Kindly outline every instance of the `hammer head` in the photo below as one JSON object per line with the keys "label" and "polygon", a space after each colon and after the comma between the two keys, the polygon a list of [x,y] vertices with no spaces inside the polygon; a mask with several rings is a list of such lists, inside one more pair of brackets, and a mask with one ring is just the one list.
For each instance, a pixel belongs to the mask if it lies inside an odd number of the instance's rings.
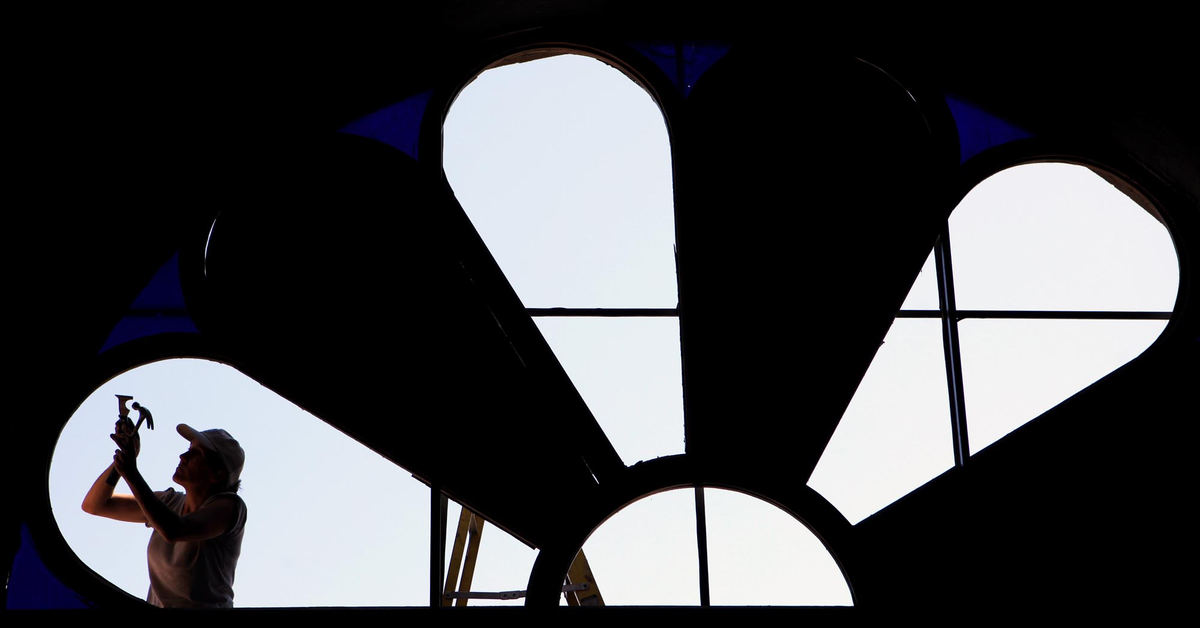
{"label": "hammer head", "polygon": [[[118,416],[124,418],[128,418],[129,414],[129,409],[126,404],[134,397],[125,395],[116,395],[118,402]],[[138,407],[135,401],[134,408]]]}
{"label": "hammer head", "polygon": [[139,428],[144,420],[148,428],[149,429],[154,430],[154,423],[152,415],[149,410],[137,402],[133,402],[132,407],[133,409],[138,411],[139,415],[137,426]]}

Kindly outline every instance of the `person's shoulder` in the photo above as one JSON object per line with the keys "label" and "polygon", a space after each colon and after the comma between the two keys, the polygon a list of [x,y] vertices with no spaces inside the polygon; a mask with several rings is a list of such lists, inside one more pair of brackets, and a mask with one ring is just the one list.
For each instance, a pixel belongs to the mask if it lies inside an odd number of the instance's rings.
{"label": "person's shoulder", "polygon": [[[172,486],[164,490],[154,491],[153,494],[169,509],[177,513],[179,513],[186,496],[186,494],[181,492],[176,491]],[[147,521],[145,524],[148,528],[153,526]]]}
{"label": "person's shoulder", "polygon": [[241,496],[233,492],[223,492],[212,496],[205,502],[208,504],[219,502],[226,504],[231,508],[232,516],[232,521],[227,533],[235,536],[239,536],[242,529],[244,528],[247,516],[247,506]]}
{"label": "person's shoulder", "polygon": [[241,496],[233,492],[222,492],[211,496],[205,501],[206,505],[220,502],[228,504],[232,508],[238,520],[244,520],[247,509],[246,503]]}
{"label": "person's shoulder", "polygon": [[246,504],[239,494],[232,492],[221,492],[209,496],[205,501],[203,505],[207,505],[219,503],[224,503],[229,505],[235,509],[242,510],[246,510]]}

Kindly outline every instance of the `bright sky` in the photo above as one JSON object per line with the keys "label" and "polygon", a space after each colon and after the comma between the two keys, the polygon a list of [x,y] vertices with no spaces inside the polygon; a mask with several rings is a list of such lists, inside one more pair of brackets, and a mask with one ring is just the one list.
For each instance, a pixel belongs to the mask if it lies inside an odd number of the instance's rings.
{"label": "bright sky", "polygon": [[[958,309],[1172,311],[1178,288],[1178,262],[1168,231],[1146,211],[1090,170],[1077,165],[1041,163],[1018,166],[995,174],[970,191],[949,219],[956,302]],[[953,466],[948,398],[940,323],[937,319],[899,319],[894,322],[809,482],[854,524]],[[968,433],[973,454],[1139,355],[1159,336],[1167,321],[1029,320],[969,319],[959,322]],[[901,309],[937,309],[936,273],[931,255]]]}
{"label": "bright sky", "polygon": [[[65,427],[50,470],[51,503],[64,536],[86,565],[139,598],[146,594],[146,528],[85,515],[79,505],[89,485],[111,460],[117,394],[132,395],[154,412],[160,429],[144,433],[140,466],[152,487],[165,489],[185,442],[173,429],[176,423],[228,429],[248,451],[242,493],[250,510],[235,588],[237,606],[427,605],[429,489],[389,462],[227,366],[199,360],[173,360],[136,368],[100,386]],[[673,307],[676,303],[670,152],[662,115],[647,94],[617,71],[591,58],[563,56],[489,70],[463,92],[449,113],[445,130],[445,168],[453,190],[528,307]],[[1077,166],[1041,165],[1015,168],[982,183],[951,218],[951,238],[960,308],[1172,310],[1179,269],[1167,233],[1158,222],[1094,174]],[[809,483],[856,523],[952,465],[940,328],[936,320],[905,319],[895,322]],[[1159,334],[1165,321],[967,321],[961,325],[972,451],[978,450],[1140,353]],[[626,463],[684,451],[678,327],[676,319],[542,319],[537,323]],[[850,604],[849,590],[829,555],[804,525],[766,503],[741,494],[706,490],[713,604]],[[697,604],[694,495],[673,490],[635,503],[603,524],[584,548],[608,604]],[[524,590],[536,552],[491,526],[485,527],[474,591]],[[937,308],[931,262],[914,287],[905,308]],[[449,512],[451,541],[457,507]]]}

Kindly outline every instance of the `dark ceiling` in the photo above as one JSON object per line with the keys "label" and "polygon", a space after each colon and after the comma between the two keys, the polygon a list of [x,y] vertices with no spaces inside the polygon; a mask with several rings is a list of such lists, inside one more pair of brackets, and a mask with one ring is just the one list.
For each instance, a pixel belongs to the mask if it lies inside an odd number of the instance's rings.
{"label": "dark ceiling", "polygon": [[[1200,219],[1200,100],[1192,89],[1198,55],[1040,24],[949,19],[936,28],[916,16],[864,24],[809,14],[736,8],[699,13],[686,3],[578,2],[452,2],[380,14],[165,16],[152,28],[116,17],[31,20],[14,90],[16,135],[7,266],[15,315],[12,389],[36,412],[18,425],[12,477],[19,478],[19,518],[37,529],[49,563],[78,588],[103,592],[57,543],[44,490],[57,431],[82,399],[115,371],[167,354],[219,356],[547,552],[530,585],[552,591],[565,553],[612,509],[651,489],[700,482],[738,487],[768,496],[809,520],[840,554],[860,607],[1080,603],[1164,604],[1188,599],[1174,566],[1196,557],[1178,504],[1191,494],[1197,355],[1197,223]],[[803,485],[958,195],[977,172],[961,172],[940,120],[912,104],[941,92],[957,93],[1037,135],[1030,152],[1003,159],[1059,156],[1104,166],[1152,196],[1176,239],[1181,261],[1181,299],[1168,331],[1148,353],[957,469],[852,529]],[[686,98],[660,92],[673,138],[688,427],[688,455],[627,470],[611,449],[462,215],[434,165],[334,132],[350,120],[430,88],[442,101],[483,65],[533,44],[565,44],[617,54],[632,40],[727,42],[733,47]],[[136,344],[96,357],[107,334],[154,271],[176,251],[197,251],[217,213],[230,217],[214,232],[211,281],[188,285],[199,336]],[[445,448],[452,440],[476,466],[450,466]],[[399,356],[403,366],[381,371],[382,357]],[[795,286],[802,283],[813,299],[797,302]]]}

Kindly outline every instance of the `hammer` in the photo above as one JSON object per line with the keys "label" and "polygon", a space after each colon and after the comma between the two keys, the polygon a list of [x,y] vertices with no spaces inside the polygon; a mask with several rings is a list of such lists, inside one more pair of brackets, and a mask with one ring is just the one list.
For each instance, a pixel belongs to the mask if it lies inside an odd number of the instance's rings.
{"label": "hammer", "polygon": [[[135,401],[132,404],[132,409],[137,411],[139,415],[134,431],[138,431],[144,421],[147,425],[148,429],[154,430],[154,423],[152,415],[149,410]],[[120,418],[129,418],[129,408],[125,405],[134,398],[126,395],[116,395],[118,402],[118,413]]]}
{"label": "hammer", "polygon": [[[147,425],[148,429],[154,430],[154,422],[151,412],[136,401],[132,403],[132,408],[138,412],[139,416],[138,420],[135,425],[134,432],[137,433],[144,421]],[[129,418],[129,409],[126,404],[134,398],[132,396],[122,395],[116,395],[118,402],[118,413],[120,418]],[[115,468],[112,468],[107,479],[109,484],[115,486],[120,477]]]}

